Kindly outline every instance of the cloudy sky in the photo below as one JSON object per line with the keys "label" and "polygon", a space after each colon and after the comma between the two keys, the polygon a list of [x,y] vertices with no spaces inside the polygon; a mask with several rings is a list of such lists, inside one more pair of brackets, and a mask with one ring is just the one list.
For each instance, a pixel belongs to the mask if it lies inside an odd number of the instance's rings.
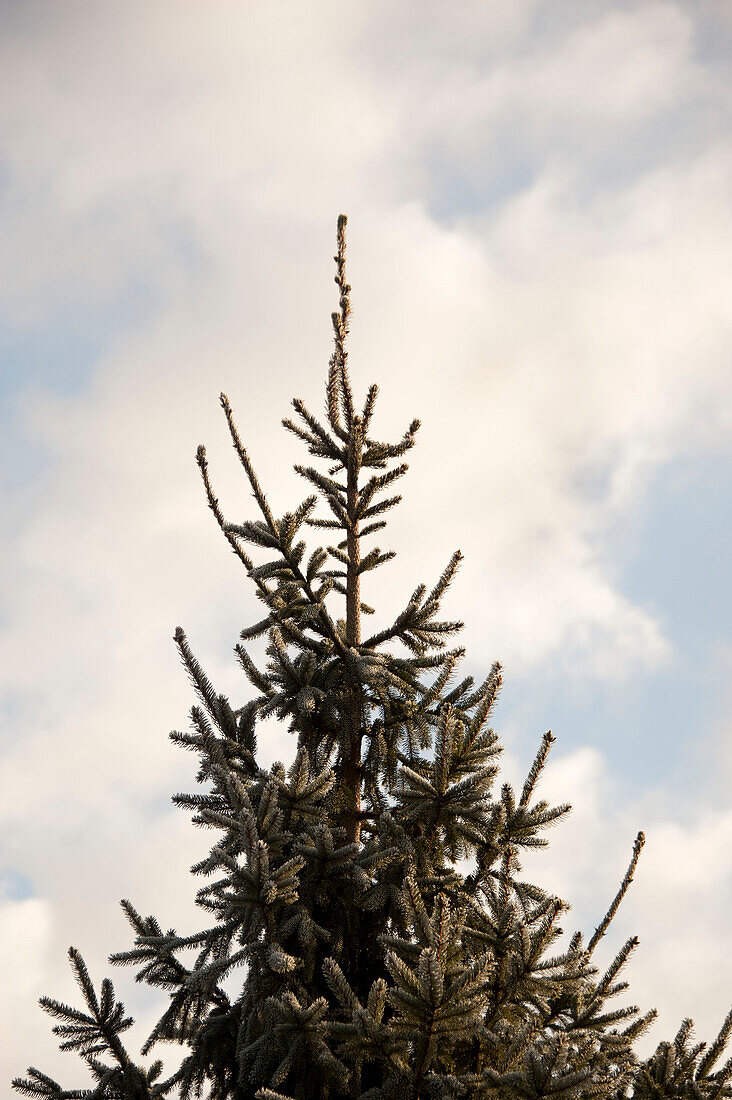
{"label": "cloudy sky", "polygon": [[[215,683],[239,705],[248,695],[231,653],[241,627],[258,615],[254,599],[203,502],[193,455],[204,440],[228,517],[251,516],[251,500],[232,455],[216,398],[225,389],[273,504],[282,511],[303,494],[290,466],[302,456],[278,425],[295,394],[320,410],[335,299],[332,264],[337,214],[349,214],[349,276],[353,287],[352,372],[358,388],[379,382],[383,432],[400,432],[415,414],[424,424],[390,542],[400,552],[378,592],[385,620],[419,580],[432,580],[458,545],[467,558],[449,608],[466,620],[467,670],[480,676],[497,656],[507,667],[498,719],[509,777],[521,778],[546,727],[558,737],[544,791],[576,807],[536,866],[536,878],[575,904],[567,927],[595,928],[642,827],[648,838],[635,884],[605,950],[607,958],[631,932],[642,937],[630,974],[634,1001],[661,1011],[652,1041],[670,1037],[686,1014],[711,1038],[732,1001],[732,631],[728,550],[732,504],[732,13],[728,0],[484,0],[338,3],[1,1],[0,6],[0,420],[4,441],[0,607],[0,829],[0,1079],[37,1065],[70,1086],[85,1083],[83,1066],[58,1053],[37,996],[76,997],[65,950],[77,945],[98,981],[109,969],[105,956],[130,944],[120,897],[185,934],[198,927],[189,868],[206,844],[168,797],[193,785],[194,760],[168,744],[167,730],[185,727],[191,693],[171,640],[179,622]],[[162,1004],[115,968],[116,987],[146,1035]],[[274,728],[261,741],[265,761],[290,757],[289,738]]]}

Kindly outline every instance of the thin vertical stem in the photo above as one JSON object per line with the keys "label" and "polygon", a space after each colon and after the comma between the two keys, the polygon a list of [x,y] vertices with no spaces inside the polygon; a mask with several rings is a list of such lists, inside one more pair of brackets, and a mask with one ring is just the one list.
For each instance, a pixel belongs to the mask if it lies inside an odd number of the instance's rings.
{"label": "thin vertical stem", "polygon": [[[347,563],[346,580],[346,640],[349,647],[356,647],[361,643],[360,549],[358,507],[359,501],[359,480],[365,434],[361,417],[355,414],[347,362],[348,358],[347,343],[350,312],[350,286],[347,281],[345,257],[346,249],[345,230],[347,219],[343,214],[338,220],[335,280],[339,289],[339,311],[333,314],[335,344],[334,361],[341,408],[344,417],[347,460],[347,503],[348,525],[346,536]],[[345,823],[348,843],[360,843],[362,796],[362,690],[355,673],[346,700],[346,742],[344,746],[343,773],[346,801]],[[331,420],[337,419],[337,404],[334,390],[329,396],[329,404],[333,406]]]}
{"label": "thin vertical stem", "polygon": [[358,509],[359,498],[358,483],[361,459],[361,422],[359,417],[355,417],[348,445],[347,504],[349,523],[347,534],[347,611],[346,629],[347,641],[350,646],[360,645],[361,637],[360,585],[360,547]]}
{"label": "thin vertical stem", "polygon": [[[360,574],[360,547],[358,514],[359,492],[359,477],[363,442],[360,417],[354,416],[350,427],[348,444],[347,505],[349,525],[347,532],[346,625],[347,644],[351,647],[359,646],[361,639]],[[355,676],[348,704],[347,753],[345,763],[344,778],[348,794],[347,842],[360,843],[362,796],[362,769],[361,765],[362,731],[362,698],[361,687]]]}

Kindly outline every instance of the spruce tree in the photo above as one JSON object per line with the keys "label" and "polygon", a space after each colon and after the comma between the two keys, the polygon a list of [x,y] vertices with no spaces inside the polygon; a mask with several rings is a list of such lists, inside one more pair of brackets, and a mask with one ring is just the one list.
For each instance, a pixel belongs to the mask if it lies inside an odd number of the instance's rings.
{"label": "spruce tree", "polygon": [[[645,1061],[633,1049],[656,1015],[616,1001],[628,986],[621,974],[638,941],[631,937],[603,973],[592,959],[631,882],[644,840],[639,833],[626,875],[605,917],[587,940],[580,931],[559,945],[566,902],[521,877],[521,853],[547,844],[546,830],[568,812],[569,805],[550,806],[535,793],[554,738],[546,733],[520,792],[497,782],[500,742],[488,723],[502,682],[497,663],[481,683],[455,676],[464,651],[451,643],[461,624],[440,617],[440,604],[462,558],[456,551],[433,587],[418,583],[394,621],[369,633],[363,624],[372,613],[360,580],[394,556],[367,541],[384,528],[420,424],[413,420],[398,443],[382,442],[371,428],[378,388],[371,386],[361,407],[354,399],[348,368],[350,293],[345,267],[345,216],[338,220],[336,271],[339,299],[322,422],[297,398],[293,418],[282,421],[320,464],[295,467],[313,492],[292,511],[278,517],[271,510],[224,394],[220,401],[258,510],[257,518],[228,523],[211,483],[205,449],[196,452],[208,505],[263,605],[263,618],[243,630],[235,653],[251,688],[249,701],[235,708],[212,686],[179,627],[174,638],[199,700],[191,711],[191,731],[171,733],[175,743],[198,754],[200,793],[176,795],[173,801],[216,835],[209,855],[191,869],[205,879],[196,898],[206,917],[202,930],[184,936],[121,902],[135,935],[133,948],[111,955],[110,962],[137,966],[137,979],[168,993],[169,1003],[142,1049],[143,1056],[164,1040],[185,1048],[179,1069],[165,1080],[160,1060],[143,1069],[127,1052],[121,1036],[132,1023],[106,977],[98,994],[78,951],[68,953],[85,1002],[80,1009],[43,997],[62,1048],[82,1055],[94,1080],[89,1090],[66,1090],[34,1067],[13,1086],[31,1097],[142,1099],[207,1096],[214,1100],[360,1100],[470,1097],[503,1100],[719,1099],[732,1096],[732,1059],[719,1066],[732,1026],[731,1012],[713,1044],[694,1043],[689,1019]],[[269,715],[286,724],[298,744],[293,765],[264,768],[257,762],[257,723]],[[267,666],[257,665],[246,644],[265,636]],[[221,985],[237,967],[242,978],[234,1000]],[[308,550],[301,533],[309,526],[327,543]],[[196,958],[189,967],[178,957],[192,947]]]}

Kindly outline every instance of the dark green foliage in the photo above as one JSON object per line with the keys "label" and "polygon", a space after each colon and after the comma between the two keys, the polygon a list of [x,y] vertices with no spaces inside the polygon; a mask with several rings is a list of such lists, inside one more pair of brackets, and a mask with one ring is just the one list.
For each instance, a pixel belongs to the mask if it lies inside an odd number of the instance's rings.
{"label": "dark green foliage", "polygon": [[[212,687],[179,628],[174,638],[200,701],[191,711],[192,729],[172,739],[199,755],[201,793],[176,795],[174,801],[217,835],[209,855],[191,870],[206,879],[196,898],[207,919],[201,932],[182,937],[123,902],[136,943],[110,960],[137,967],[137,979],[167,992],[169,1004],[143,1048],[144,1055],[161,1040],[183,1046],[181,1068],[163,1081],[159,1062],[146,1072],[129,1059],[119,1036],[131,1024],[105,978],[98,999],[79,954],[70,952],[88,1011],[42,999],[66,1048],[86,1059],[97,1085],[90,1091],[66,1091],[34,1068],[14,1086],[28,1096],[137,1099],[207,1095],[214,1100],[275,1100],[484,1097],[499,1100],[621,1100],[713,1100],[732,1096],[732,1062],[717,1068],[732,1027],[731,1015],[711,1048],[692,1043],[690,1022],[644,1063],[632,1049],[655,1015],[616,1002],[628,985],[620,976],[637,940],[627,941],[603,975],[592,958],[631,881],[644,839],[639,833],[629,868],[609,911],[587,943],[579,933],[559,946],[566,903],[521,878],[521,851],[546,845],[546,832],[570,807],[549,805],[535,794],[553,739],[546,734],[520,793],[496,785],[500,744],[488,724],[501,682],[498,664],[478,687],[469,676],[451,687],[463,650],[449,646],[461,624],[440,618],[441,601],[462,559],[457,551],[432,589],[420,583],[393,622],[362,640],[361,577],[394,556],[376,547],[362,551],[361,540],[383,529],[419,425],[415,419],[395,445],[380,441],[371,432],[376,386],[357,412],[346,364],[351,292],[345,277],[345,218],[339,219],[336,263],[341,305],[333,316],[335,347],[328,374],[324,424],[295,400],[296,419],[283,422],[326,467],[296,466],[314,493],[281,518],[273,515],[239,435],[228,400],[221,398],[233,442],[259,510],[259,519],[228,524],[214,495],[203,446],[197,456],[210,509],[264,604],[263,619],[243,631],[236,653],[251,687],[251,700],[236,710]],[[294,764],[264,769],[257,764],[256,724],[267,715],[286,723],[298,742]],[[266,667],[258,667],[244,644],[262,635],[267,637]],[[309,549],[302,535],[305,527],[327,533],[333,544]],[[221,984],[238,967],[240,994],[233,1000]],[[191,947],[198,952],[189,968],[177,956]]]}

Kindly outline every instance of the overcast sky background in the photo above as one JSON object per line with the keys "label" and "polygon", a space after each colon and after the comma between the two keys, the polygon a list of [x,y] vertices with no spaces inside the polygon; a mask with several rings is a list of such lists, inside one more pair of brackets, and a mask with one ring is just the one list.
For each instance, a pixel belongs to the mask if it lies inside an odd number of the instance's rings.
{"label": "overcast sky background", "polygon": [[[3,1],[0,5],[0,421],[4,442],[0,608],[0,836],[0,1079],[37,1065],[69,1087],[87,1082],[79,1059],[59,1054],[37,996],[77,999],[65,949],[80,948],[97,983],[109,971],[143,1038],[165,1005],[104,960],[131,943],[119,898],[187,934],[199,926],[188,868],[208,846],[168,797],[193,785],[195,759],[169,745],[167,730],[184,727],[192,695],[171,639],[179,622],[214,682],[238,706],[249,696],[231,649],[259,607],[203,502],[193,453],[204,440],[226,515],[241,521],[253,506],[229,445],[217,394],[228,391],[243,435],[277,511],[302,499],[303,488],[289,468],[302,454],[278,425],[295,394],[320,411],[336,300],[332,262],[337,214],[349,214],[349,276],[353,287],[352,374],[359,391],[378,381],[377,431],[399,434],[415,414],[424,424],[388,543],[400,552],[379,590],[384,622],[420,580],[432,581],[458,545],[466,557],[449,609],[465,619],[466,669],[480,676],[499,657],[507,674],[496,723],[506,746],[508,776],[520,780],[546,727],[558,737],[544,792],[576,807],[534,869],[538,880],[575,904],[566,926],[592,931],[613,894],[639,827],[648,835],[636,882],[604,950],[608,959],[630,933],[642,937],[629,974],[634,1002],[661,1011],[651,1043],[672,1037],[683,1015],[694,1017],[700,1038],[712,1038],[732,1000],[732,647],[729,557],[732,499],[732,6],[725,0],[510,0],[331,3]],[[274,728],[260,741],[266,762],[292,755],[288,736]]]}

